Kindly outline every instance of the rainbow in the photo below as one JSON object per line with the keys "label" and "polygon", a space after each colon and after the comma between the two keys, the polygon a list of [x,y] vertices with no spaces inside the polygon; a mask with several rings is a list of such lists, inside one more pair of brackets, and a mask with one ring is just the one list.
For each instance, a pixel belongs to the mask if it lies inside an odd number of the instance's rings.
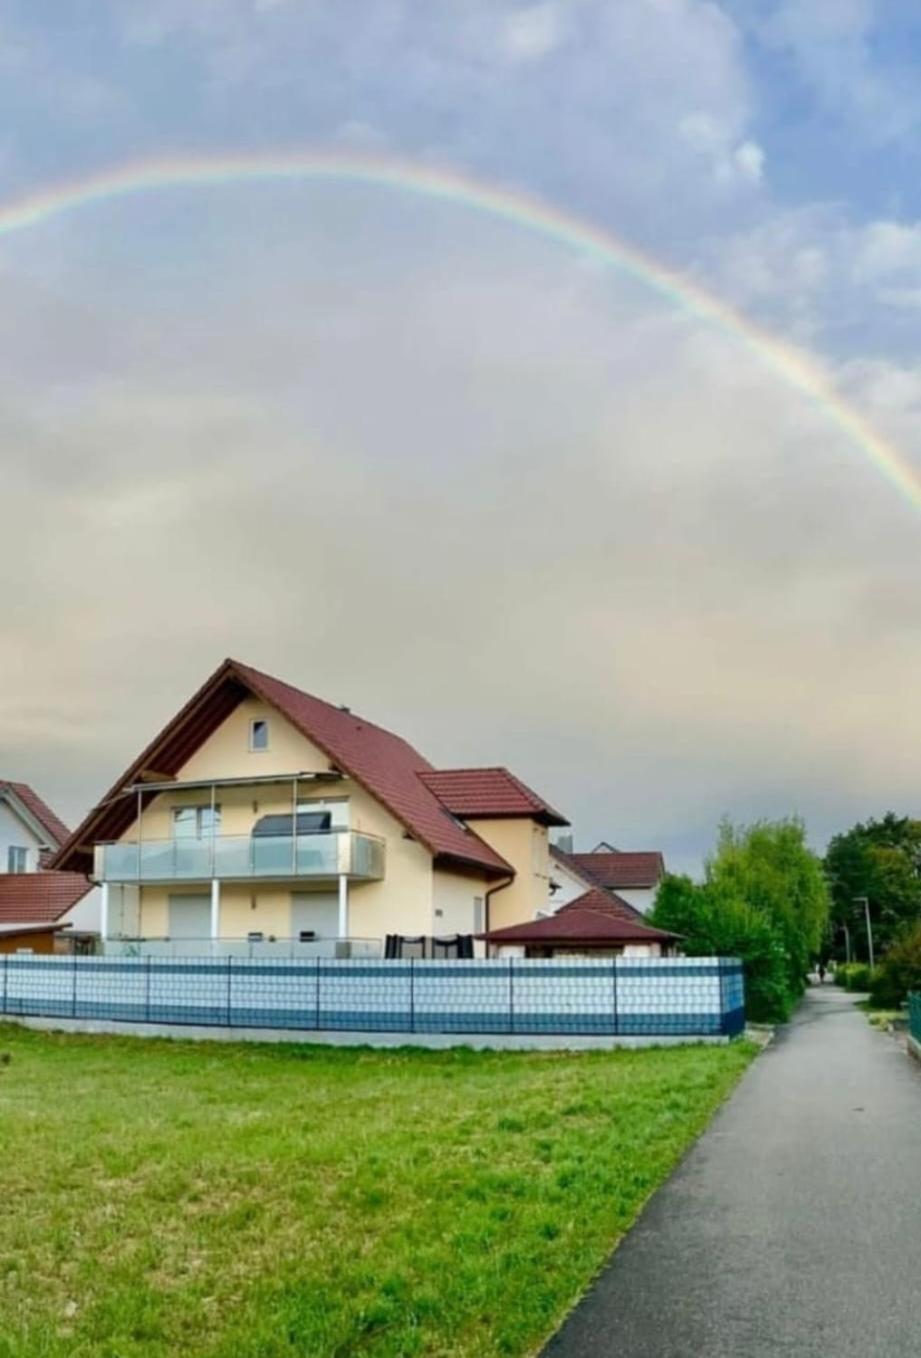
{"label": "rainbow", "polygon": [[337,151],[157,159],[110,168],[78,180],[47,187],[0,206],[0,237],[35,227],[59,215],[91,204],[174,187],[205,187],[251,181],[351,182],[449,203],[517,226],[626,274],[691,315],[734,336],[789,385],[813,401],[828,420],[861,449],[882,474],[908,501],[921,511],[921,476],[898,449],[874,430],[865,417],[839,394],[828,376],[811,356],[779,339],[694,282],[612,234],[527,193],[480,182],[456,171],[423,164]]}

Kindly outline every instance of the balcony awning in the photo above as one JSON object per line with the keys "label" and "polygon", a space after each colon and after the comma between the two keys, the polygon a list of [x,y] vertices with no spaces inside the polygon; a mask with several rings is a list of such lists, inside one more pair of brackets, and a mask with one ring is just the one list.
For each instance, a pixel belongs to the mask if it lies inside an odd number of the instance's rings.
{"label": "balcony awning", "polygon": [[135,794],[142,792],[157,792],[201,788],[243,786],[266,784],[291,784],[295,782],[339,782],[347,776],[338,771],[323,771],[317,772],[301,771],[284,774],[264,775],[241,777],[218,778],[135,783],[124,789],[122,795]]}

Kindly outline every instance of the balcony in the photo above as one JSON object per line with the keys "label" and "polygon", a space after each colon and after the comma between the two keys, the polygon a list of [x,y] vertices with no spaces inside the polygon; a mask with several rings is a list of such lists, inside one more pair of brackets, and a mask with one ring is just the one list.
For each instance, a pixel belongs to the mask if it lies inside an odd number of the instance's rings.
{"label": "balcony", "polygon": [[384,877],[385,846],[381,838],[344,829],[296,835],[218,835],[207,839],[182,838],[96,844],[94,875],[99,882],[128,884],[222,880],[348,878],[355,881],[378,880]]}

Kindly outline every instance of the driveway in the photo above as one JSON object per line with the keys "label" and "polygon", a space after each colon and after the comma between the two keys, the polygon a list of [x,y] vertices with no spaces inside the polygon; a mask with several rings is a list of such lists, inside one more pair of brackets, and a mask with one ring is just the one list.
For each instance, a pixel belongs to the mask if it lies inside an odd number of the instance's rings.
{"label": "driveway", "polygon": [[810,990],[795,1017],[748,1072],[732,1098],[619,1247],[592,1290],[545,1349],[546,1358],[748,1358],[825,1355],[841,1358],[915,1358],[921,1350],[921,1074],[896,1041],[873,1030],[845,992],[828,985]]}

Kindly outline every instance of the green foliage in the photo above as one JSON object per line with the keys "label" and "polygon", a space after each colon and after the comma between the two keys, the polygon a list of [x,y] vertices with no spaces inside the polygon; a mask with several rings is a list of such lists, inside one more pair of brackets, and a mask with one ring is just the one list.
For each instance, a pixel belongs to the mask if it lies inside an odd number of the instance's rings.
{"label": "green foliage", "polygon": [[921,922],[905,929],[885,954],[880,965],[875,971],[871,986],[871,998],[874,1004],[880,1007],[891,1007],[901,1005],[910,991],[921,992]]}
{"label": "green foliage", "polygon": [[535,1353],[598,1271],[614,1245],[720,1104],[754,1054],[750,1044],[576,1053],[340,1049],[65,1036],[0,1028],[0,1048],[12,1055],[0,1074],[0,1142],[4,1151],[4,1199],[0,1217],[0,1358],[288,1358],[333,1355],[367,1358],[467,1358]]}
{"label": "green foliage", "polygon": [[839,969],[844,973],[843,983],[848,991],[863,993],[870,990],[874,974],[867,963],[852,963]]}
{"label": "green foliage", "polygon": [[863,910],[857,903],[862,897],[868,899],[876,950],[881,953],[899,936],[906,926],[921,916],[921,822],[889,812],[881,819],[860,823],[831,840],[825,857],[825,868],[832,899],[832,921],[837,938],[836,949],[840,957],[845,952],[843,925],[850,929],[852,953],[863,960],[868,957],[868,949]]}
{"label": "green foliage", "polygon": [[775,822],[762,822],[746,827],[736,827],[725,821],[721,827],[716,853],[707,866],[707,878],[715,886],[741,900],[770,922],[780,938],[787,961],[788,988],[792,997],[800,993],[811,963],[822,943],[829,910],[829,898],[820,860],[806,845],[804,824],[794,818]]}
{"label": "green foliage", "polygon": [[739,955],[745,967],[747,1017],[755,1021],[775,1021],[785,1019],[802,988],[811,960],[822,944],[828,916],[828,894],[818,858],[806,847],[804,827],[798,819],[736,827],[727,822],[721,826],[716,852],[706,865],[705,882],[696,885],[688,877],[668,876],[660,886],[651,922],[683,935],[683,948],[690,955]]}

